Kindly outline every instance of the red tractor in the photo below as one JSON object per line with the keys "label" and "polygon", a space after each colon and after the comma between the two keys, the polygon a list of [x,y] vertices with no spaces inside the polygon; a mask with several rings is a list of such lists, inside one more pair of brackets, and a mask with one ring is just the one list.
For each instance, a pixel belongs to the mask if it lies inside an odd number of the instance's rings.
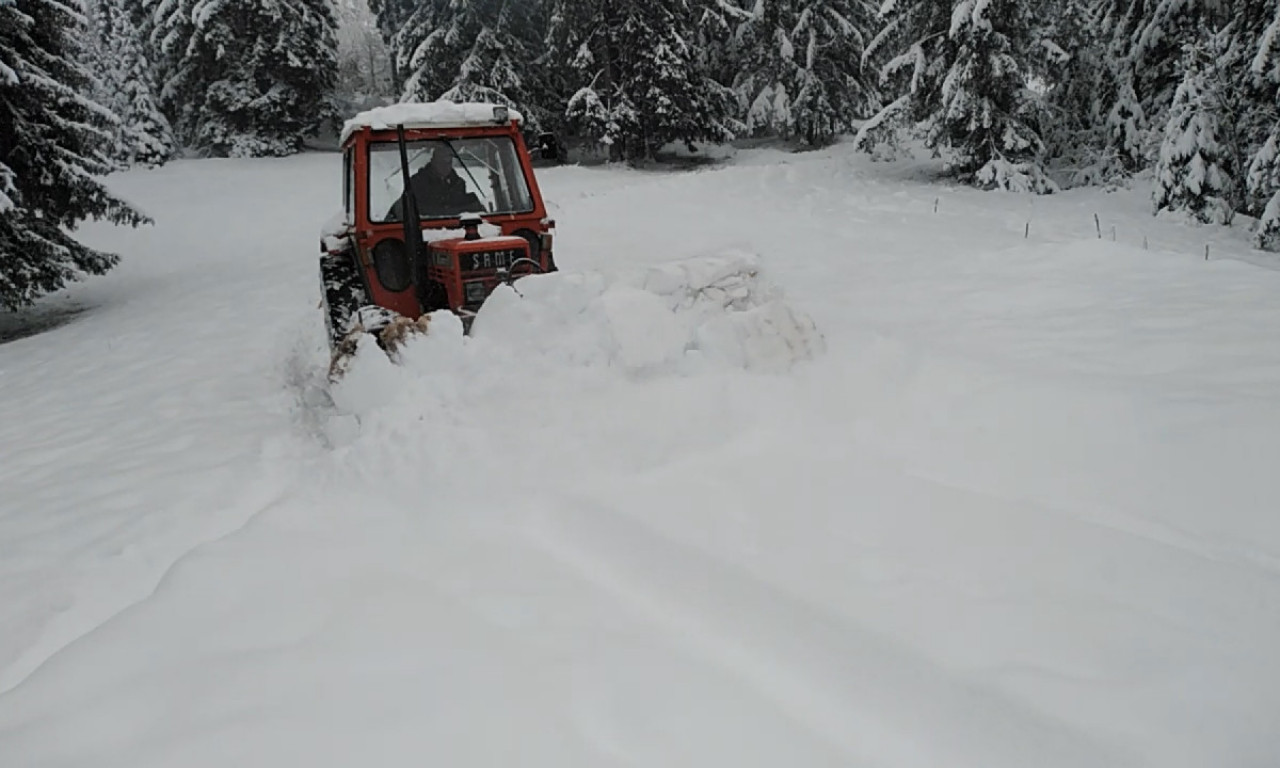
{"label": "red tractor", "polygon": [[[460,317],[467,332],[478,309],[497,286],[527,275],[556,271],[552,250],[554,222],[549,219],[533,170],[533,160],[521,133],[522,116],[502,105],[437,102],[393,105],[364,112],[347,121],[340,140],[343,155],[344,205],[342,220],[326,232],[321,245],[320,271],[329,343],[335,359],[353,352],[361,334],[374,333],[383,349],[407,328],[423,329],[428,313],[448,309]],[[556,147],[544,138],[541,151]]]}

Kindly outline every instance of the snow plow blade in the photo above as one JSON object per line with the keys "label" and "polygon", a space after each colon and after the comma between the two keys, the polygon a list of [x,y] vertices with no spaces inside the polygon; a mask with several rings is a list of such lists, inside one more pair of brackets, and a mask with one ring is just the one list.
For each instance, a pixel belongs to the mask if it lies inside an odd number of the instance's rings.
{"label": "snow plow blade", "polygon": [[361,341],[365,336],[372,336],[378,345],[392,362],[398,362],[399,352],[411,337],[428,333],[430,315],[424,315],[414,320],[377,306],[362,307],[353,317],[351,325],[332,352],[329,370],[330,381],[338,380],[348,371],[355,357]]}

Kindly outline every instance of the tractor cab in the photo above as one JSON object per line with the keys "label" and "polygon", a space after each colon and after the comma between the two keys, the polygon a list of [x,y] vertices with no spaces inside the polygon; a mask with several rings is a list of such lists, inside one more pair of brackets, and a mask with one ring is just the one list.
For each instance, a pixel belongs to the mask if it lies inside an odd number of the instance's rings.
{"label": "tractor cab", "polygon": [[499,284],[530,275],[556,270],[552,249],[554,221],[549,220],[521,129],[523,116],[505,106],[481,103],[436,102],[400,104],[362,112],[346,122],[341,135],[344,193],[343,212],[322,237],[320,268],[330,346],[335,353],[358,332],[377,332],[396,320],[413,321],[444,308],[460,316],[466,329],[484,301]]}

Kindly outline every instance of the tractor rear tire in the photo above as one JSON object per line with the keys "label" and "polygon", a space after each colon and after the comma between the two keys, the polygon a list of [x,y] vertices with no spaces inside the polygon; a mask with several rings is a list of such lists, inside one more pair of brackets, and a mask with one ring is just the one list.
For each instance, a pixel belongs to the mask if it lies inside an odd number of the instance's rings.
{"label": "tractor rear tire", "polygon": [[367,292],[360,279],[353,248],[336,253],[326,253],[321,256],[319,266],[327,335],[331,352],[336,352],[348,328],[349,321],[360,307],[369,304]]}

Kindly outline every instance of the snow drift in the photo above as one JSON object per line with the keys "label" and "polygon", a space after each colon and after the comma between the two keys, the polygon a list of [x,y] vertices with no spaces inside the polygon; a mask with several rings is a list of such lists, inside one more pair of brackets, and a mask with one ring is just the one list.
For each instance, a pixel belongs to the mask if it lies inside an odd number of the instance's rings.
{"label": "snow drift", "polygon": [[448,310],[431,314],[428,334],[413,337],[397,350],[395,365],[377,347],[372,338],[364,338],[346,374],[330,390],[337,416],[361,420],[386,407],[404,408],[419,415],[426,403],[445,410],[450,392],[472,392],[498,381],[526,381],[541,388],[580,377],[640,379],[656,376],[688,376],[730,369],[765,374],[784,372],[823,353],[826,342],[811,318],[788,303],[782,291],[763,277],[758,255],[729,249],[720,253],[655,265],[610,280],[598,272],[562,272],[530,276],[497,289],[478,312],[469,335],[464,336],[461,321]]}
{"label": "snow drift", "polygon": [[539,173],[556,206],[561,274],[525,279],[497,295],[467,337],[446,314],[393,365],[374,347],[336,387],[319,388],[328,360],[315,286],[315,220],[336,194],[337,156],[180,163],[113,182],[157,215],[154,231],[89,227],[95,242],[128,254],[119,271],[69,292],[85,313],[49,332],[0,345],[0,767],[465,765],[981,768],[1264,766],[1279,752],[1280,549],[1275,435],[1280,431],[1280,275],[1226,258],[1255,258],[1220,231],[1206,262],[1205,232],[1151,219],[1144,195],[1073,193],[1027,201],[917,183],[912,169],[867,164],[838,147],[806,154],[746,153],[729,167],[689,175],[566,167]]}

